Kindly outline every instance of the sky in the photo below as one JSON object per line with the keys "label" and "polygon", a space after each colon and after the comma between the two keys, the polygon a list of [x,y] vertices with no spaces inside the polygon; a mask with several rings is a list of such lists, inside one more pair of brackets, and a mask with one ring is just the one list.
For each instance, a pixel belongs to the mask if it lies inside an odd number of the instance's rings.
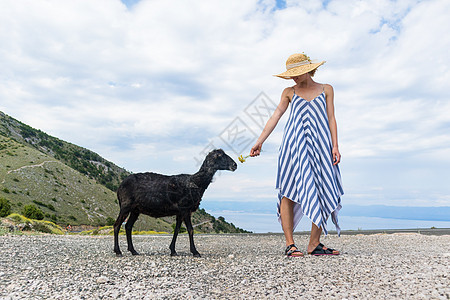
{"label": "sky", "polygon": [[[340,165],[345,194],[342,199],[344,205],[450,206],[450,107],[448,87],[450,80],[450,34],[450,2],[446,0],[415,1],[411,0],[323,1],[240,1],[76,0],[1,0],[0,8],[0,111],[49,134],[89,149],[132,172],[158,172],[166,174],[194,173],[210,148],[222,148],[237,161],[237,155],[248,153],[273,109],[279,102],[282,90],[295,83],[271,76],[285,71],[285,61],[291,54],[304,52],[314,59],[326,61],[313,78],[318,82],[332,84],[335,92],[335,108],[342,161]],[[219,172],[205,194],[201,206],[216,214],[248,213],[249,207],[260,208],[274,221],[277,195],[275,188],[277,155],[289,109],[265,144],[261,157],[250,158],[233,173],[225,171]],[[236,225],[252,223],[235,220]]]}

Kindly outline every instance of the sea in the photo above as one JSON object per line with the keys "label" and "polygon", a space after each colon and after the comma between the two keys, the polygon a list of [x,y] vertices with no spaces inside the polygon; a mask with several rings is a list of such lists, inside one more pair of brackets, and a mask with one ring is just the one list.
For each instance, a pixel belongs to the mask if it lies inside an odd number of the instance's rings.
{"label": "sea", "polygon": [[[339,216],[339,224],[342,230],[366,230],[411,229],[449,228],[450,228],[450,221],[422,220],[396,219],[388,218],[357,216]],[[220,216],[224,217],[226,221],[231,223],[240,228],[256,233],[281,233],[282,229],[277,217],[276,213],[254,213],[230,211],[215,211],[206,209],[206,211],[214,216]],[[305,215],[295,230],[297,232],[311,230],[311,222]],[[335,227],[330,218],[327,225],[329,231],[334,231]]]}

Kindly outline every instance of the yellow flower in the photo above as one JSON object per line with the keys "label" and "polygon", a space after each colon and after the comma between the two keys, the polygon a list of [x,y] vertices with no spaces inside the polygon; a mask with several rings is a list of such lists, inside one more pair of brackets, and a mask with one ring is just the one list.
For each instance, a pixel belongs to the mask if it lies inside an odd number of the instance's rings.
{"label": "yellow flower", "polygon": [[238,158],[241,163],[244,163],[247,157],[248,158],[250,155],[248,155],[244,157],[242,156],[244,155],[240,155]]}

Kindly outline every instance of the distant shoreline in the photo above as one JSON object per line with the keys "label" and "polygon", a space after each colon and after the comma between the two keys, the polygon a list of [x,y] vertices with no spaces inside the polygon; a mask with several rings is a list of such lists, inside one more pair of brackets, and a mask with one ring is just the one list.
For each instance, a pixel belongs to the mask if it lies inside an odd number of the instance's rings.
{"label": "distant shoreline", "polygon": [[[353,235],[363,235],[386,234],[404,233],[407,234],[414,233],[426,235],[439,236],[446,235],[450,235],[450,228],[417,228],[415,229],[386,229],[364,230],[345,230],[341,231],[341,236],[344,235],[350,236]],[[194,235],[208,236],[206,235],[217,236],[217,235],[224,236],[228,235],[231,236],[237,235],[240,236],[244,235],[265,236],[272,236],[278,235],[282,236],[284,234],[281,232],[268,232],[264,233],[207,233],[197,233]],[[311,233],[308,231],[299,231],[294,233],[294,235],[308,235]],[[337,235],[337,231],[329,231],[329,235],[335,236]],[[159,236],[172,236],[172,234],[159,234]]]}
{"label": "distant shoreline", "polygon": [[[341,235],[357,235],[361,234],[363,235],[382,234],[405,233],[415,233],[427,235],[434,235],[438,236],[443,235],[450,235],[450,228],[418,228],[414,229],[379,229],[369,230],[371,229],[365,230],[345,230],[341,231]],[[252,233],[258,235],[283,235],[283,233],[273,232],[266,233]],[[299,232],[294,232],[294,234],[299,235],[308,235],[311,233],[308,231],[301,231]],[[329,234],[336,235],[336,231],[329,231]]]}

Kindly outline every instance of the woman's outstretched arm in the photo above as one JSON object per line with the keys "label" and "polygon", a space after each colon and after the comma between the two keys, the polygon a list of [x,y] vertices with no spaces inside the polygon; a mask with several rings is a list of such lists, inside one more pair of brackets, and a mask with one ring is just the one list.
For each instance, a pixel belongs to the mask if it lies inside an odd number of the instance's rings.
{"label": "woman's outstretched arm", "polygon": [[286,110],[292,97],[292,88],[287,88],[283,91],[280,102],[276,109],[272,115],[267,122],[261,134],[257,140],[255,144],[250,151],[250,156],[254,157],[259,155],[261,151],[262,145],[271,133]]}

